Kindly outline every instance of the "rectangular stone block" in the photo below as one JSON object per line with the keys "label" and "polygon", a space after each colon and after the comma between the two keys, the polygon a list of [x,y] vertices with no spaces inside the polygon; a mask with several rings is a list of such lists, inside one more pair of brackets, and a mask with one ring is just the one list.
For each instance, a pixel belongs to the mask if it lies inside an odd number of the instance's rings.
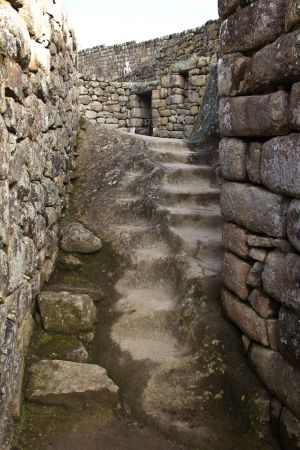
{"label": "rectangular stone block", "polygon": [[300,198],[300,134],[293,134],[283,137],[278,137],[271,140],[264,144],[261,157],[261,175],[262,183],[272,191],[294,197]]}
{"label": "rectangular stone block", "polygon": [[287,406],[298,417],[300,417],[300,400],[299,377],[299,371],[289,364],[279,353],[255,344],[250,348],[249,358],[251,363],[261,380],[278,399]]}
{"label": "rectangular stone block", "polygon": [[240,181],[244,181],[247,179],[246,162],[247,155],[248,143],[242,140],[234,138],[230,139],[228,138],[224,138],[220,141],[219,150],[219,157],[222,176],[227,180]]}
{"label": "rectangular stone block", "polygon": [[294,83],[292,87],[290,95],[289,117],[290,124],[291,128],[295,130],[299,130],[300,128],[300,83]]}
{"label": "rectangular stone block", "polygon": [[282,354],[297,367],[300,367],[300,316],[294,313],[286,308],[281,308],[279,315],[278,325],[279,343],[279,349]]}
{"label": "rectangular stone block", "polygon": [[232,291],[237,295],[243,300],[247,300],[250,290],[246,283],[247,278],[250,270],[252,266],[239,258],[233,254],[226,251],[222,263],[222,278],[225,285],[228,289]]}
{"label": "rectangular stone block", "polygon": [[222,188],[220,201],[222,213],[228,221],[232,221],[252,231],[265,234],[276,237],[284,237],[286,234],[286,217],[289,201],[285,198],[261,188],[247,184],[225,182]]}
{"label": "rectangular stone block", "polygon": [[247,244],[247,232],[243,229],[232,223],[228,223],[223,225],[223,244],[224,248],[237,255],[243,258],[249,256],[249,248]]}
{"label": "rectangular stone block", "polygon": [[269,253],[266,260],[263,275],[263,285],[264,291],[272,296],[277,301],[298,313],[300,312],[300,289],[299,284],[300,262],[300,256],[293,253],[285,254],[277,250]]}
{"label": "rectangular stone block", "polygon": [[285,4],[285,0],[260,0],[238,11],[223,22],[220,31],[220,39],[221,49],[223,53],[239,52],[243,52],[260,48],[267,44],[272,42],[284,32]]}
{"label": "rectangular stone block", "polygon": [[289,97],[287,93],[282,90],[272,94],[251,96],[230,98],[221,98],[219,114],[220,118],[220,130],[222,135],[230,137],[239,136],[243,137],[256,136],[275,136],[287,134],[289,131],[288,114],[289,108]]}
{"label": "rectangular stone block", "polygon": [[267,332],[266,321],[256,314],[254,310],[246,304],[241,302],[238,298],[234,296],[224,289],[222,295],[222,300],[223,306],[228,316],[243,332],[247,336],[251,339],[265,346],[269,345],[268,333]]}
{"label": "rectangular stone block", "polygon": [[294,26],[300,23],[300,13],[299,0],[287,0],[286,10],[285,21],[285,29],[286,31],[290,31]]}
{"label": "rectangular stone block", "polygon": [[256,53],[247,64],[244,78],[240,83],[239,94],[253,93],[259,90],[274,88],[281,83],[295,81],[299,80],[300,74],[299,54],[300,50],[300,30],[289,33],[280,37],[274,42]]}

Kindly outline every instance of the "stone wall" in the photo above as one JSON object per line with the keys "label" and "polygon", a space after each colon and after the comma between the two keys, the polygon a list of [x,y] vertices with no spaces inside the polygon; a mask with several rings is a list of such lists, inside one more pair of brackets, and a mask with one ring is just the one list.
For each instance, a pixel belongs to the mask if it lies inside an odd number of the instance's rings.
{"label": "stone wall", "polygon": [[168,74],[156,80],[145,82],[126,82],[110,81],[84,75],[81,76],[79,89],[80,95],[79,99],[81,112],[89,120],[140,134],[151,134],[158,137],[165,137],[182,138],[191,134],[205,90],[210,70],[211,64],[216,57],[199,57],[195,55],[187,60],[175,63],[170,67]]}
{"label": "stone wall", "polygon": [[249,2],[240,0],[219,0],[219,11],[223,21],[220,34],[220,42],[223,55],[219,63],[220,125],[223,138],[220,144],[220,158],[221,170],[225,181],[221,196],[221,207],[226,220],[223,239],[226,251],[223,263],[223,305],[228,316],[242,331],[244,344],[250,363],[258,375],[274,396],[271,409],[271,418],[285,450],[300,448],[300,242],[300,67],[299,59],[300,41],[300,23],[299,2],[295,0],[258,0]]}
{"label": "stone wall", "polygon": [[219,43],[218,37],[219,33],[219,22],[212,21],[203,26],[177,34],[170,35],[140,43],[136,43],[135,41],[113,46],[100,46],[90,49],[84,50],[79,53],[79,71],[86,75],[94,75],[98,78],[106,78],[110,79],[122,77],[124,65],[126,61],[130,62],[131,70],[139,72],[138,79],[152,79],[164,75],[164,70],[170,67],[174,61],[186,60],[193,55],[202,56],[212,56],[218,51]]}
{"label": "stone wall", "polygon": [[31,313],[34,299],[51,272],[57,254],[58,221],[68,202],[69,182],[74,167],[73,150],[76,138],[77,118],[77,90],[75,86],[76,68],[76,44],[72,33],[67,26],[65,14],[61,0],[13,0],[9,2],[0,0],[0,234],[0,448],[8,448],[12,430],[12,418],[19,416],[24,359],[31,335],[32,321]]}

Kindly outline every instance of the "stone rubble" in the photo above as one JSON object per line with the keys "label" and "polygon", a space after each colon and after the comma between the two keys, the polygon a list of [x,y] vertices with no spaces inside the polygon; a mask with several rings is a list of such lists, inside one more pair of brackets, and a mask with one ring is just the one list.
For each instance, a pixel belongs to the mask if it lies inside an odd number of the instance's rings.
{"label": "stone rubble", "polygon": [[63,228],[62,232],[61,247],[63,251],[67,252],[71,252],[82,253],[87,254],[94,253],[101,249],[102,245],[101,241],[96,235],[79,223],[70,223]]}

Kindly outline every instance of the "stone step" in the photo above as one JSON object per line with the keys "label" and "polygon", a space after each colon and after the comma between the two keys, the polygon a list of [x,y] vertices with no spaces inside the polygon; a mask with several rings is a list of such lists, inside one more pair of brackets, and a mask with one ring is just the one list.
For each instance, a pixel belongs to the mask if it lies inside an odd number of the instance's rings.
{"label": "stone step", "polygon": [[164,148],[160,148],[153,151],[157,152],[161,160],[165,162],[170,162],[187,163],[191,162],[196,161],[198,156],[196,152],[191,152],[190,150],[186,149],[177,149],[179,150]]}
{"label": "stone step", "polygon": [[181,251],[183,251],[188,255],[196,257],[205,249],[209,248],[213,248],[217,251],[221,252],[222,244],[222,232],[220,226],[216,227],[205,228],[203,227],[201,228],[188,226],[184,227],[169,227],[168,231],[169,239],[170,244],[174,247]]}
{"label": "stone step", "polygon": [[185,182],[187,181],[189,182],[194,181],[200,183],[204,181],[216,184],[216,177],[215,172],[210,166],[206,165],[189,164],[181,163],[166,163],[162,164],[162,165],[166,171],[165,177],[164,178],[171,183]]}
{"label": "stone step", "polygon": [[167,183],[162,186],[159,199],[161,204],[170,206],[177,205],[183,202],[187,202],[203,206],[211,204],[213,200],[215,204],[219,200],[220,196],[220,192],[218,188],[206,185],[204,186],[200,184],[199,185],[195,184],[167,184]]}
{"label": "stone step", "polygon": [[157,208],[158,214],[163,217],[167,220],[168,224],[173,225],[195,225],[207,227],[208,226],[218,226],[223,223],[223,219],[221,215],[220,207],[218,207],[214,210],[209,208],[207,209],[203,207],[189,207],[184,205],[176,206],[166,206],[162,205]]}

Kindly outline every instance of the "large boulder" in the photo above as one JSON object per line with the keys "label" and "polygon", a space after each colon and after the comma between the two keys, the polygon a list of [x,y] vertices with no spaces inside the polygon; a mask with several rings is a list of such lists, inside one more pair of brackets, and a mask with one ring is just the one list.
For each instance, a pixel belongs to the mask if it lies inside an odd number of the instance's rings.
{"label": "large boulder", "polygon": [[64,334],[74,334],[91,330],[96,320],[96,308],[90,296],[84,294],[78,295],[69,293],[64,291],[60,292],[46,291],[40,294],[38,298],[38,302],[42,318],[43,324],[46,330],[52,332],[56,332]]}
{"label": "large boulder", "polygon": [[97,365],[84,364],[58,360],[50,361],[45,360],[31,366],[29,370],[29,379],[26,391],[26,398],[30,401],[48,405],[57,405],[69,408],[83,407],[85,402],[99,402],[110,405],[114,405],[118,400],[119,389],[113,381],[108,377],[105,369]]}
{"label": "large boulder", "polygon": [[63,230],[63,234],[61,243],[61,247],[65,252],[91,253],[96,252],[102,248],[101,240],[95,235],[81,224],[79,223],[69,223]]}

